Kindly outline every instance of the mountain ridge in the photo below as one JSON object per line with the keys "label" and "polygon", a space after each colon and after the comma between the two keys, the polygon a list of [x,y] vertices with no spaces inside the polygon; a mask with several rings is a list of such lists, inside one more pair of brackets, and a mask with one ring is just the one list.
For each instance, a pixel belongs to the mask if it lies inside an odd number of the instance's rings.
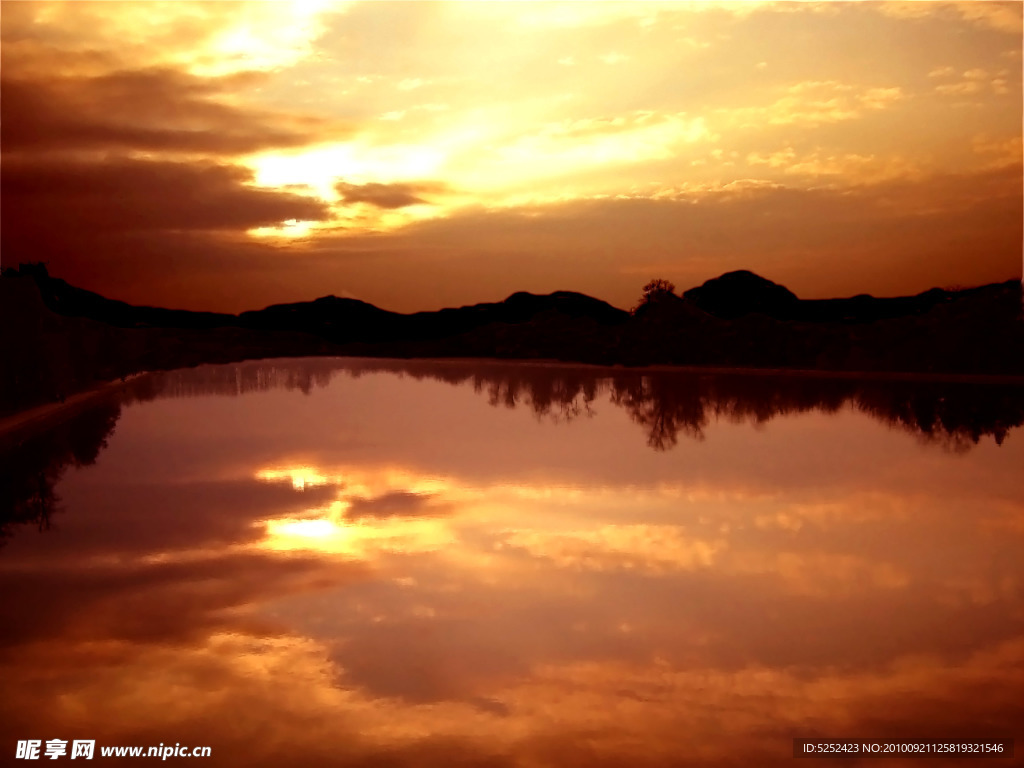
{"label": "mountain ridge", "polygon": [[[364,314],[391,323],[430,322],[433,318],[492,313],[506,322],[522,322],[540,311],[552,309],[574,316],[590,315],[609,325],[622,322],[632,313],[580,292],[560,290],[541,295],[519,290],[498,302],[486,302],[408,313],[395,312],[358,299],[330,294],[306,301],[286,302],[233,314],[135,305],[74,286],[48,274],[44,265],[23,264],[17,269],[6,268],[5,275],[34,278],[46,306],[55,313],[75,317],[87,317],[121,327],[159,327],[208,328],[228,326],[267,328],[270,317],[284,318],[309,308],[343,310],[349,314]],[[705,313],[728,321],[760,313],[778,320],[810,322],[866,322],[926,312],[940,304],[981,291],[1012,287],[1016,280],[952,290],[935,287],[910,296],[878,297],[863,293],[848,298],[802,299],[784,286],[747,270],[735,270],[708,280],[675,296]]]}
{"label": "mountain ridge", "polygon": [[325,295],[312,301],[278,304],[236,315],[133,306],[72,285],[49,275],[42,264],[3,269],[0,297],[0,358],[9,363],[0,377],[0,411],[64,396],[93,382],[136,372],[257,358],[320,355],[411,358],[470,357],[552,360],[622,366],[667,365],[836,371],[1006,375],[1024,375],[1024,322],[1021,315],[1021,283],[1014,280],[961,290],[932,289],[910,297],[801,300],[783,286],[744,270],[721,275],[678,295],[665,289],[628,311],[573,290],[539,294],[518,291],[503,300],[403,315],[356,299]]}

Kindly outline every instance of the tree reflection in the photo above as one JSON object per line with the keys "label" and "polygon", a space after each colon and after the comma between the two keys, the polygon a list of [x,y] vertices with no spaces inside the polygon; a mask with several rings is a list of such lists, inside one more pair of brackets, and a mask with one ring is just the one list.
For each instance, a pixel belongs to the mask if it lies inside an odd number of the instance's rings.
{"label": "tree reflection", "polygon": [[707,403],[699,389],[700,382],[696,379],[680,382],[672,382],[662,376],[631,376],[612,379],[610,398],[612,403],[626,410],[634,422],[644,426],[647,433],[647,442],[650,447],[659,451],[667,450],[676,445],[680,431],[686,436],[698,440],[704,440],[704,428],[708,421]]}
{"label": "tree reflection", "polygon": [[955,450],[965,450],[989,435],[1000,445],[1011,429],[1024,423],[1024,385],[933,382],[918,380],[867,380],[787,374],[731,373],[701,373],[665,370],[607,368],[556,364],[469,360],[409,360],[338,358],[302,358],[204,366],[145,376],[130,382],[125,398],[129,402],[159,398],[216,395],[235,396],[278,389],[295,390],[308,394],[329,384],[334,376],[342,372],[352,378],[381,373],[471,387],[495,407],[528,408],[539,418],[565,423],[592,415],[601,397],[624,410],[646,431],[648,444],[655,450],[670,450],[683,437],[702,441],[709,423],[721,419],[737,423],[763,424],[778,416],[814,411],[830,414],[848,406],[887,424]]}
{"label": "tree reflection", "polygon": [[107,444],[120,415],[120,404],[115,400],[105,400],[43,434],[12,442],[0,449],[0,546],[21,525],[34,525],[40,530],[49,529],[53,515],[60,511],[60,499],[54,488],[69,465],[79,467],[93,464]]}
{"label": "tree reflection", "polygon": [[204,365],[194,368],[186,368],[138,377],[126,389],[126,402],[142,402],[159,398],[184,398],[207,395],[222,395],[235,396],[278,389],[297,390],[308,396],[314,389],[326,387],[334,375],[345,364],[338,358],[308,358],[302,359],[259,360],[232,364]]}
{"label": "tree reflection", "polygon": [[598,398],[606,395],[610,403],[625,410],[646,432],[648,446],[661,452],[676,446],[680,436],[701,441],[709,424],[718,419],[760,425],[780,416],[814,411],[833,414],[845,406],[954,451],[964,451],[990,435],[1000,446],[1012,429],[1024,424],[1024,386],[1019,384],[938,382],[919,380],[894,380],[760,373],[701,373],[667,370],[625,370],[539,364],[466,361],[393,361],[366,360],[349,362],[343,369],[353,377],[373,372],[387,372],[459,385],[468,383],[494,406],[529,407],[538,417],[564,421],[592,414]]}
{"label": "tree reflection", "polygon": [[1024,423],[1024,388],[1007,386],[915,384],[902,382],[889,388],[867,387],[857,393],[856,404],[858,409],[890,425],[916,433],[929,442],[939,442],[954,450],[967,450],[986,436],[992,436],[997,445],[1001,445],[1012,429]]}
{"label": "tree reflection", "polygon": [[527,407],[539,417],[564,422],[593,414],[593,403],[602,390],[602,378],[594,372],[601,370],[582,366],[568,367],[485,361],[373,360],[348,360],[341,366],[350,377],[358,378],[365,374],[387,372],[419,380],[430,379],[453,385],[470,385],[474,391],[485,395],[492,406],[510,408]]}

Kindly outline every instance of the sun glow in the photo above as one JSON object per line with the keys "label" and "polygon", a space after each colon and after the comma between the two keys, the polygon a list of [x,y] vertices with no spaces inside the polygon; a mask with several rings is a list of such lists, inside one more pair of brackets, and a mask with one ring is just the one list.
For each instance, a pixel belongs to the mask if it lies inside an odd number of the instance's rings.
{"label": "sun glow", "polygon": [[351,521],[344,518],[347,502],[337,501],[319,512],[323,517],[298,519],[294,518],[274,518],[263,521],[266,536],[254,545],[256,549],[278,552],[312,552],[370,561],[381,554],[406,554],[444,551],[457,542],[457,536],[450,522],[444,519],[401,518],[365,521]]}
{"label": "sun glow", "polygon": [[336,539],[344,535],[345,527],[329,519],[313,519],[297,520],[286,519],[282,520],[267,520],[267,535],[276,540],[300,540],[310,539],[323,540],[332,538]]}
{"label": "sun glow", "polygon": [[313,230],[317,228],[317,222],[311,221],[303,221],[291,219],[284,222],[280,226],[262,227],[248,230],[248,234],[259,237],[271,237],[300,238],[308,236]]}
{"label": "sun glow", "polygon": [[325,484],[329,482],[328,478],[311,467],[305,466],[298,467],[263,469],[255,473],[256,479],[269,482],[279,481],[283,479],[290,480],[295,490],[303,490],[308,486],[316,486]]}
{"label": "sun glow", "polygon": [[249,157],[246,162],[254,171],[256,185],[266,187],[306,186],[328,202],[340,202],[341,196],[335,187],[339,182],[356,183],[389,183],[432,178],[439,173],[446,160],[445,153],[433,146],[399,145],[376,147],[351,142],[314,147],[304,151],[263,153]]}
{"label": "sun glow", "polygon": [[452,523],[441,514],[411,515],[361,516],[350,514],[354,504],[398,493],[408,497],[421,496],[430,498],[443,493],[446,503],[467,495],[446,478],[421,474],[398,467],[338,467],[331,469],[318,469],[307,465],[267,467],[254,473],[256,479],[268,482],[290,481],[296,490],[331,484],[338,489],[337,498],[326,505],[306,510],[303,517],[289,516],[264,520],[260,523],[265,529],[265,537],[256,544],[256,548],[274,551],[307,551],[365,559],[384,553],[436,552],[451,544],[455,536]]}
{"label": "sun glow", "polygon": [[227,22],[188,63],[194,73],[206,76],[216,76],[242,71],[260,70],[269,71],[294,65],[311,54],[314,41],[323,30],[322,15],[329,11],[336,12],[350,5],[332,0],[292,0],[285,2],[240,4],[240,11],[226,18]]}
{"label": "sun glow", "polygon": [[338,535],[343,528],[330,520],[324,519],[284,521],[273,520],[268,521],[268,532],[272,535],[303,538],[323,538]]}
{"label": "sun glow", "polygon": [[261,227],[248,230],[248,235],[264,238],[275,237],[293,239],[307,237],[318,228],[319,222],[292,219],[284,222],[279,226]]}
{"label": "sun glow", "polygon": [[320,469],[306,465],[282,466],[260,469],[254,475],[256,479],[268,482],[273,482],[286,479],[291,481],[294,488],[298,489],[318,485],[331,484],[343,489],[344,495],[375,496],[390,492],[397,491],[420,494],[450,493],[456,490],[456,486],[450,479],[439,476],[423,474],[401,467],[388,466],[376,467],[336,467],[332,469]]}

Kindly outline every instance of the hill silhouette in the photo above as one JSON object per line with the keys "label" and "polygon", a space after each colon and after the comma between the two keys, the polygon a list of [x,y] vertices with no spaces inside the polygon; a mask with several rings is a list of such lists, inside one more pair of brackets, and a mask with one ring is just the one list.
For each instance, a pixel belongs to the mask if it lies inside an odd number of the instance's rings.
{"label": "hill silhouette", "polygon": [[[998,284],[972,289],[946,290],[934,288],[914,296],[885,298],[878,298],[865,294],[847,298],[801,300],[787,288],[746,270],[740,270],[723,274],[685,292],[682,297],[706,312],[722,319],[735,319],[751,314],[762,314],[777,320],[811,322],[844,322],[863,323],[895,318],[922,315],[942,304],[967,298],[976,293],[992,294]],[[1010,281],[1005,284],[1012,291],[1017,281]]]}
{"label": "hill silhouette", "polygon": [[4,269],[0,285],[0,353],[8,364],[0,381],[0,412],[9,412],[133,372],[257,358],[332,355],[383,357],[456,357],[535,358],[601,364],[779,368],[839,372],[892,372],[942,374],[1024,375],[1024,323],[1021,316],[1021,283],[1015,280],[962,290],[933,289],[912,297],[878,298],[865,295],[839,299],[803,300],[782,286],[746,270],[727,273],[679,295],[667,289],[629,312],[583,294],[563,290],[544,295],[516,292],[503,301],[409,314],[391,312],[358,300],[326,296],[312,301],[277,305],[236,315],[135,306],[76,287],[49,275],[43,264]]}
{"label": "hill silhouette", "polygon": [[604,302],[579,293],[560,291],[545,295],[537,295],[524,292],[514,293],[502,302],[479,304],[430,312],[403,314],[383,310],[359,300],[327,296],[310,302],[276,305],[258,311],[242,312],[237,322],[245,327],[272,330],[284,330],[314,333],[336,343],[357,342],[392,342],[440,339],[460,335],[494,323],[520,324],[529,322],[539,315],[548,312],[571,318],[589,318],[602,325],[616,325],[628,320],[628,313]]}
{"label": "hill silhouette", "polygon": [[727,273],[707,281],[700,286],[684,292],[683,298],[690,301],[703,311],[725,319],[733,319],[753,312],[765,314],[780,319],[792,319],[800,302],[796,295],[784,287],[746,270],[740,270]]}

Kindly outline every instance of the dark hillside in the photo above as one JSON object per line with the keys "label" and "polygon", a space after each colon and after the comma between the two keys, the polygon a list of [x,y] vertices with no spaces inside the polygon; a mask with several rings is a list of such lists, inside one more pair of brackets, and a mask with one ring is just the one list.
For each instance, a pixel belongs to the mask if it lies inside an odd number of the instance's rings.
{"label": "dark hillside", "polygon": [[[702,285],[686,291],[682,296],[706,312],[722,319],[735,319],[750,314],[762,314],[777,320],[807,322],[826,322],[867,323],[896,318],[922,315],[941,305],[966,299],[978,293],[987,294],[998,284],[954,291],[934,288],[914,296],[883,298],[862,294],[849,298],[821,299],[801,299],[784,287],[746,270],[739,270],[707,281]],[[1019,281],[1009,281],[1002,286],[1012,288]]]}
{"label": "dark hillside", "polygon": [[[144,370],[163,370],[209,363],[271,357],[336,354],[337,348],[310,334],[273,332],[267,333],[229,326],[206,328],[192,324],[187,312],[171,314],[181,324],[164,327],[126,327],[86,317],[60,315],[47,308],[36,281],[6,273],[0,284],[0,416],[48,402],[61,401],[76,392]],[[102,316],[110,308],[100,296],[96,304]],[[122,321],[132,313],[121,313]]]}
{"label": "dark hillside", "polygon": [[0,385],[0,413],[64,397],[94,383],[135,372],[255,358],[336,355],[383,357],[452,357],[537,358],[614,365],[673,365],[942,374],[1024,374],[1024,324],[1021,313],[1021,284],[1017,280],[957,291],[934,289],[912,297],[877,299],[872,297],[803,301],[784,287],[746,271],[728,273],[678,296],[664,280],[630,313],[583,294],[564,291],[543,295],[518,292],[503,301],[411,314],[394,313],[360,301],[329,296],[309,302],[276,305],[237,316],[134,306],[76,288],[49,275],[41,264],[3,270],[0,291],[0,351],[5,366]]}
{"label": "dark hillside", "polygon": [[184,328],[211,328],[238,324],[238,319],[234,315],[206,312],[197,312],[131,305],[121,301],[106,298],[96,293],[70,285],[64,280],[49,276],[44,264],[21,265],[18,272],[21,276],[32,278],[36,284],[42,302],[50,311],[63,316],[87,318],[122,328],[151,327]]}
{"label": "dark hillside", "polygon": [[707,281],[700,286],[684,292],[683,297],[705,312],[724,319],[734,319],[750,313],[758,313],[781,319],[792,319],[798,315],[797,308],[800,302],[796,295],[784,287],[746,270],[740,270],[727,273]]}
{"label": "dark hillside", "polygon": [[279,330],[300,330],[316,333],[336,343],[360,342],[364,343],[403,342],[438,340],[472,332],[494,323],[513,324],[529,323],[541,314],[552,313],[569,318],[589,318],[602,325],[623,324],[628,318],[628,313],[599,300],[577,293],[560,291],[547,295],[536,295],[524,292],[515,293],[502,302],[486,303],[407,315],[386,311],[361,301],[328,296],[309,302],[272,306],[262,310],[242,313],[237,320],[246,327]]}

